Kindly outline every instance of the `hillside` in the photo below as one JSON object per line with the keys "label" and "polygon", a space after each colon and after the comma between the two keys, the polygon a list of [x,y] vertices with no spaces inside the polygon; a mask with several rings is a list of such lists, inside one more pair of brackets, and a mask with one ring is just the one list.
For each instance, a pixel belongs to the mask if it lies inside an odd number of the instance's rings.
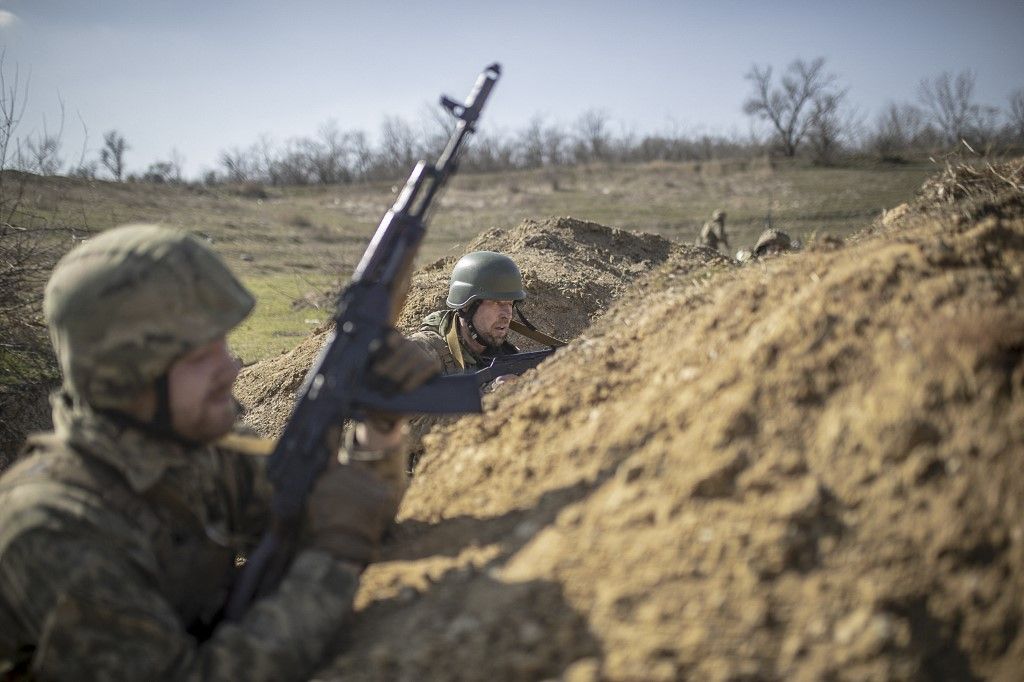
{"label": "hillside", "polygon": [[576,340],[525,380],[494,396],[489,411],[432,438],[400,512],[400,524],[382,562],[368,569],[352,631],[318,679],[375,680],[456,679],[464,680],[1019,679],[1024,671],[1024,473],[1019,465],[1024,440],[1024,163],[981,172],[958,168],[928,182],[917,201],[890,213],[847,242],[820,240],[806,251],[700,277],[690,251],[675,251]]}

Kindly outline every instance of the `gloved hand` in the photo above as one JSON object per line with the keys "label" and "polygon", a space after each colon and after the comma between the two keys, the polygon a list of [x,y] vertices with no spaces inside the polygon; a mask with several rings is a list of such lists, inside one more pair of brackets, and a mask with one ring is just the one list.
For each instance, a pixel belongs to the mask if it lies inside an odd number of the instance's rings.
{"label": "gloved hand", "polygon": [[393,329],[385,338],[382,347],[376,352],[370,370],[397,392],[410,392],[441,371],[440,362],[415,342],[405,338]]}
{"label": "gloved hand", "polygon": [[[385,338],[383,345],[376,353],[370,369],[388,388],[397,392],[410,392],[440,372],[442,368],[439,360],[413,341],[407,339],[393,329]],[[381,434],[393,433],[401,415],[374,411],[367,414],[366,421],[371,428]]]}
{"label": "gloved hand", "polygon": [[351,562],[363,567],[376,559],[383,536],[396,514],[400,493],[365,467],[333,464],[318,479],[307,502],[309,546],[325,551],[338,560]]}

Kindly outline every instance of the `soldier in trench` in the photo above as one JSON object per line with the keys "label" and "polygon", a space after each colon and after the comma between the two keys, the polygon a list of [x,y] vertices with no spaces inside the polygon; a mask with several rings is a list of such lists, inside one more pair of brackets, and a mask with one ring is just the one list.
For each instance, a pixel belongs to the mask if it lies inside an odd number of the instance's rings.
{"label": "soldier in trench", "polygon": [[700,232],[696,243],[699,246],[704,246],[718,251],[723,246],[727,254],[730,248],[725,228],[726,213],[720,209],[716,209],[713,213],[710,220],[704,223]]}
{"label": "soldier in trench", "polygon": [[[401,420],[385,415],[357,424],[347,448],[352,465],[328,466],[314,485],[298,547],[278,589],[256,600],[239,620],[224,622],[221,614],[236,572],[236,557],[250,550],[268,526],[271,490],[255,440],[233,433],[237,407],[230,391],[240,366],[227,348],[226,335],[252,310],[255,300],[215,254],[187,233],[154,226],[128,226],[109,230],[68,253],[56,267],[45,290],[44,310],[64,382],[52,397],[54,432],[30,437],[22,458],[0,478],[0,677],[69,680],[305,680],[337,640],[351,609],[361,572],[374,558],[404,490],[406,453]],[[403,390],[413,389],[440,369],[420,347],[395,333],[372,369]]]}
{"label": "soldier in trench", "polygon": [[[543,343],[562,343],[543,334],[528,324],[516,306],[526,298],[522,274],[516,263],[506,255],[488,251],[476,251],[463,256],[455,265],[451,274],[445,309],[433,312],[425,317],[419,330],[409,338],[440,363],[446,375],[478,371],[486,367],[494,357],[516,353],[520,350],[508,340],[508,331],[514,326],[517,332],[530,336]],[[440,416],[424,415],[411,419],[410,470],[422,453],[422,438],[433,426],[453,418]],[[490,391],[519,378],[514,375],[505,375],[498,378],[483,390]],[[518,314],[522,322],[513,321],[513,314]]]}

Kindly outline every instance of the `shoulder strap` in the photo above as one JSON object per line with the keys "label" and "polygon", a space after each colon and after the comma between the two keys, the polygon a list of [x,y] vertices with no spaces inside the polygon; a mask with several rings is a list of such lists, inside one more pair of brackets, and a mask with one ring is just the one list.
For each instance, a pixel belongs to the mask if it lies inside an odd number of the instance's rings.
{"label": "shoulder strap", "polygon": [[508,327],[513,331],[533,340],[553,348],[564,347],[567,343],[546,334],[534,328],[529,327],[517,320],[511,319]]}
{"label": "shoulder strap", "polygon": [[451,318],[452,321],[448,331],[445,336],[449,349],[461,369],[465,369],[466,365],[461,349],[461,345],[458,334],[458,318],[454,314]]}

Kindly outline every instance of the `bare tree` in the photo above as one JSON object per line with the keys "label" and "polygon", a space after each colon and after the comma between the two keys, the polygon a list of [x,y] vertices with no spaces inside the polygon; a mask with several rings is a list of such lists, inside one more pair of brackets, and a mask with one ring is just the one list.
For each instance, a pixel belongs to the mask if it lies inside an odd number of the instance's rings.
{"label": "bare tree", "polygon": [[333,184],[351,181],[351,175],[347,166],[347,140],[345,136],[340,130],[336,121],[332,119],[322,124],[318,132],[318,138],[308,146],[312,174],[315,182],[321,184]]}
{"label": "bare tree", "polygon": [[544,154],[545,160],[548,165],[563,165],[569,162],[567,146],[568,135],[564,129],[557,124],[553,124],[544,129]]}
{"label": "bare tree", "polygon": [[516,151],[515,145],[499,132],[484,132],[474,141],[472,146],[467,151],[465,167],[480,171],[493,171],[504,170],[514,167]]}
{"label": "bare tree", "polygon": [[401,169],[411,167],[416,160],[418,149],[416,137],[410,125],[400,117],[388,117],[384,119],[381,130],[380,158],[386,173],[393,173]]}
{"label": "bare tree", "polygon": [[576,156],[578,161],[608,160],[610,152],[611,134],[609,130],[610,116],[603,110],[592,109],[584,112],[575,122],[576,144]]}
{"label": "bare tree", "polygon": [[171,171],[171,181],[177,183],[181,183],[183,178],[183,168],[185,161],[185,157],[176,147],[172,147],[168,161]]}
{"label": "bare tree", "polygon": [[544,129],[544,121],[540,115],[536,115],[530,119],[526,127],[518,132],[516,145],[518,149],[517,165],[527,168],[538,168],[544,165],[545,160]]}
{"label": "bare tree", "polygon": [[779,146],[786,156],[794,157],[811,124],[815,98],[825,98],[838,93],[835,76],[825,72],[825,58],[819,57],[810,62],[798,58],[789,65],[778,86],[773,83],[773,71],[771,66],[761,67],[754,65],[745,77],[753,86],[753,94],[744,102],[744,112],[770,123]]}
{"label": "bare tree", "polygon": [[226,181],[230,182],[241,183],[257,181],[260,177],[260,149],[257,145],[253,145],[248,148],[233,147],[229,149],[221,151],[219,158],[219,164],[224,168]]}
{"label": "bare tree", "polygon": [[175,170],[173,164],[168,161],[158,161],[149,165],[142,177],[142,181],[158,184],[170,183],[175,182]]}
{"label": "bare tree", "polygon": [[918,98],[923,105],[930,120],[942,134],[947,144],[956,145],[968,136],[979,114],[979,108],[973,101],[976,77],[972,71],[966,70],[954,76],[948,72],[944,72],[932,79],[924,79],[919,83]]}
{"label": "bare tree", "polygon": [[116,130],[111,130],[104,134],[104,145],[102,149],[100,158],[102,163],[112,174],[115,180],[119,182],[122,180],[125,168],[125,152],[130,148],[123,135],[119,134]]}
{"label": "bare tree", "polygon": [[346,148],[348,152],[348,166],[355,178],[365,179],[369,173],[373,160],[373,151],[364,132],[359,130],[346,133]]}
{"label": "bare tree", "polygon": [[895,159],[921,142],[926,130],[925,115],[921,109],[909,103],[898,104],[891,101],[875,119],[874,127],[868,141],[868,146],[883,159]]}
{"label": "bare tree", "polygon": [[851,132],[850,122],[844,115],[842,107],[846,94],[845,90],[818,93],[813,99],[809,117],[807,137],[815,162],[829,164],[834,162],[844,140]]}
{"label": "bare tree", "polygon": [[1016,138],[1018,142],[1024,142],[1024,88],[1020,88],[1011,93],[1009,99],[1008,120],[1011,134]]}
{"label": "bare tree", "polygon": [[56,133],[50,132],[44,116],[42,131],[34,135],[30,135],[24,141],[25,149],[23,154],[19,148],[19,160],[18,165],[25,170],[42,175],[56,175],[60,170],[64,162],[60,155],[61,150],[65,117],[65,108],[64,101],[58,97],[60,113],[60,124]]}
{"label": "bare tree", "polygon": [[17,63],[13,69],[13,77],[8,78],[5,60],[5,51],[0,50],[0,227],[11,223],[24,191],[24,181],[10,182],[6,172],[10,167],[16,147],[16,134],[27,104],[27,96],[24,92]]}

